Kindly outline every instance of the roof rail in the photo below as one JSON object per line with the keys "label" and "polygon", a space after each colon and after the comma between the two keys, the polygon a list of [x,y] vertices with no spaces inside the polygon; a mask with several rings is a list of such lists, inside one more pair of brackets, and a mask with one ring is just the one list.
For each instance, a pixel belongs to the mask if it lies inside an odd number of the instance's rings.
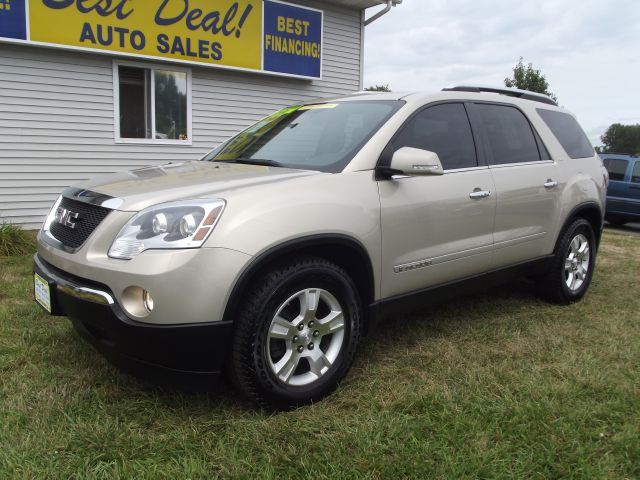
{"label": "roof rail", "polygon": [[443,91],[455,91],[479,93],[486,92],[491,93],[495,93],[543,103],[558,106],[557,102],[547,95],[519,89],[504,87],[478,86],[465,85],[448,88],[443,88]]}

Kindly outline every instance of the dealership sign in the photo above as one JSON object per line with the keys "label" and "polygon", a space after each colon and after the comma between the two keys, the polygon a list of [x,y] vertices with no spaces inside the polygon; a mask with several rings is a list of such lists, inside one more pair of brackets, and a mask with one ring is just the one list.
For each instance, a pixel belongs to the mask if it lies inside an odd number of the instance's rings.
{"label": "dealership sign", "polygon": [[177,62],[254,71],[316,79],[321,77],[323,15],[322,11],[273,0],[99,0],[0,0],[0,41],[70,49],[99,51],[144,58],[164,59]]}

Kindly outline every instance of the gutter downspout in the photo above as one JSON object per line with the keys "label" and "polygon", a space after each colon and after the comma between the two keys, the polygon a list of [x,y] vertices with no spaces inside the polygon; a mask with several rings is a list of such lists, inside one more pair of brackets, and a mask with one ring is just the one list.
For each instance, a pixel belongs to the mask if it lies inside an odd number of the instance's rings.
{"label": "gutter downspout", "polygon": [[365,27],[377,20],[389,12],[393,6],[397,6],[403,2],[403,0],[378,0],[383,4],[386,1],[386,7],[368,19],[367,20],[365,10],[362,10],[361,15],[361,34],[360,57],[360,91],[363,91],[364,87],[363,79],[364,67],[364,49]]}
{"label": "gutter downspout", "polygon": [[386,7],[382,10],[363,22],[365,26],[367,26],[380,18],[389,12],[393,6],[401,4],[403,0],[386,0]]}

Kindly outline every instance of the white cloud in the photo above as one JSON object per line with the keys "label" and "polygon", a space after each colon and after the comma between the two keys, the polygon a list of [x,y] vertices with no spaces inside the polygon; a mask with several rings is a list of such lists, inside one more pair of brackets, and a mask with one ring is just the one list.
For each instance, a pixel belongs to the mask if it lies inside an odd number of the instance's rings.
{"label": "white cloud", "polygon": [[501,85],[521,55],[544,74],[561,104],[575,113],[594,144],[599,143],[599,137],[611,123],[640,123],[640,34],[637,26],[640,22],[640,2],[628,0],[542,0],[522,3],[504,0],[405,0],[402,4],[376,22],[367,27],[365,41],[365,85],[389,84],[394,91],[411,90],[439,90],[446,86],[471,83]]}

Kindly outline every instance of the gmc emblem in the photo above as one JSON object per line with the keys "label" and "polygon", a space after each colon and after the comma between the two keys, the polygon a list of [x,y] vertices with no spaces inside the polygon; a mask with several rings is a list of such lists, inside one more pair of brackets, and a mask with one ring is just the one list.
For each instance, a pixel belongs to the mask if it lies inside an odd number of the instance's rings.
{"label": "gmc emblem", "polygon": [[76,223],[75,221],[79,220],[79,213],[73,212],[62,207],[58,207],[55,217],[56,221],[61,224],[72,229],[76,228]]}

